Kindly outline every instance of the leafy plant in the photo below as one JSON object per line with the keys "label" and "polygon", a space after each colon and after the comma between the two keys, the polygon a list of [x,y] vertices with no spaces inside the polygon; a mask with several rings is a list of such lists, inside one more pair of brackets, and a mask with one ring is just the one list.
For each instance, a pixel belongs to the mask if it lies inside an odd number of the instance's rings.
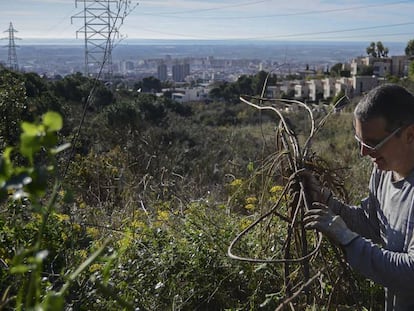
{"label": "leafy plant", "polygon": [[[12,304],[16,310],[63,310],[64,302],[70,286],[74,281],[105,249],[106,242],[77,268],[73,272],[69,272],[59,289],[55,289],[49,278],[44,277],[44,267],[48,257],[54,250],[47,247],[52,245],[46,238],[52,238],[53,231],[47,231],[59,229],[55,226],[50,227],[51,221],[55,214],[55,209],[58,199],[59,184],[56,180],[53,189],[49,190],[50,182],[56,178],[56,166],[55,155],[67,148],[67,144],[56,146],[58,141],[57,132],[62,128],[62,118],[58,113],[48,112],[36,123],[23,122],[19,145],[15,147],[7,147],[1,156],[0,171],[0,192],[3,208],[1,221],[4,226],[0,236],[4,243],[8,240],[11,244],[2,246],[1,251],[5,256],[2,262],[8,272],[2,274],[2,287],[5,291],[0,306],[7,307]],[[46,194],[49,197],[45,205]],[[17,158],[19,164],[14,163]],[[16,238],[13,242],[11,238]],[[14,256],[10,256],[14,252]]]}

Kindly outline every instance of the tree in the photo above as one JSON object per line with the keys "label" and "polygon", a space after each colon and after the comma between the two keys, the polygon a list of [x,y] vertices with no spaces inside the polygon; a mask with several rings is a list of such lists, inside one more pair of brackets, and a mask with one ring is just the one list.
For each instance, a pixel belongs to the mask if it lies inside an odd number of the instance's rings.
{"label": "tree", "polygon": [[26,99],[26,91],[23,79],[23,77],[9,70],[0,68],[0,107],[1,111],[0,124],[0,148],[2,149],[7,145],[13,145],[18,139],[20,130],[19,123],[25,118],[28,109]]}
{"label": "tree", "polygon": [[214,87],[213,87],[209,93],[209,97],[214,100],[221,100],[227,103],[238,103],[239,99],[240,93],[245,94],[246,94],[243,89],[241,92],[239,87],[238,82],[232,83],[226,81],[224,82],[220,82]]}
{"label": "tree", "polygon": [[239,90],[242,95],[253,95],[252,79],[251,76],[243,75],[239,77],[236,83],[237,83]]}
{"label": "tree", "polygon": [[156,125],[160,125],[167,113],[164,104],[160,101],[158,101],[155,95],[149,94],[140,94],[136,102],[138,106],[142,119]]}
{"label": "tree", "polygon": [[[260,95],[262,92],[268,73],[264,71],[259,71],[253,78],[253,84],[252,84],[255,94]],[[266,87],[268,85],[267,83]]]}
{"label": "tree", "polygon": [[385,47],[381,41],[377,41],[379,42],[371,42],[369,46],[366,49],[366,53],[370,56],[377,58],[381,58],[386,57],[388,56],[389,50],[387,47]]}
{"label": "tree", "polygon": [[152,76],[148,77],[143,78],[143,80],[135,84],[134,87],[135,90],[141,89],[143,93],[144,92],[149,92],[153,93],[157,92],[161,92],[162,88],[161,81]]}
{"label": "tree", "polygon": [[375,42],[371,42],[369,46],[366,48],[366,52],[369,56],[376,57],[377,57],[376,49],[375,44]]}
{"label": "tree", "polygon": [[412,40],[409,40],[405,49],[405,55],[411,58],[414,57],[414,39],[410,39]]}
{"label": "tree", "polygon": [[412,62],[411,62],[409,66],[409,70],[408,75],[410,80],[414,82],[414,61]]}
{"label": "tree", "polygon": [[339,76],[342,69],[343,65],[342,63],[337,63],[331,67],[330,71],[330,75],[333,76]]}
{"label": "tree", "polygon": [[384,46],[381,41],[379,41],[376,43],[377,53],[378,57],[385,57],[388,53],[388,49],[385,47]]}
{"label": "tree", "polygon": [[[71,101],[75,103],[81,104],[85,98],[87,98],[92,82],[89,81],[89,78],[85,77],[80,73],[75,74],[66,76],[65,78],[56,82],[52,88],[56,96],[63,98],[63,99]],[[86,90],[85,86],[88,86]]]}

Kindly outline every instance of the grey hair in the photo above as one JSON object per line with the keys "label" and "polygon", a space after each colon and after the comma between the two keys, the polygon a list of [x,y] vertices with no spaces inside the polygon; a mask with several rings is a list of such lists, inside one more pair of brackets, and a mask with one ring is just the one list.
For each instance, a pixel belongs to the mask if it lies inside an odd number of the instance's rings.
{"label": "grey hair", "polygon": [[404,87],[394,84],[385,84],[378,86],[368,92],[360,101],[357,105],[354,111],[354,117],[360,121],[365,122],[378,117],[385,118],[387,125],[387,130],[391,131],[401,126],[412,124],[414,123],[414,95]]}

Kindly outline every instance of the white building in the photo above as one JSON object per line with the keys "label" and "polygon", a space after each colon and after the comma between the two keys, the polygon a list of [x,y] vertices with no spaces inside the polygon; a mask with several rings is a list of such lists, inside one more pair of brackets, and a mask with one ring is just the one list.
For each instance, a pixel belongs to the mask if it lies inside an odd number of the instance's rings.
{"label": "white building", "polygon": [[175,89],[175,91],[172,95],[172,100],[182,103],[189,102],[206,100],[208,95],[206,88],[202,87],[197,87],[193,88],[185,88]]}
{"label": "white building", "polygon": [[335,87],[336,79],[331,77],[329,77],[322,79],[323,94],[323,98],[326,99],[331,98],[335,96]]}
{"label": "white building", "polygon": [[322,80],[317,79],[313,79],[307,82],[308,86],[309,94],[309,100],[314,101],[316,101],[320,99],[320,94],[323,94],[323,85]]}
{"label": "white building", "polygon": [[353,91],[353,95],[356,96],[361,95],[365,93],[378,85],[380,81],[379,80],[377,76],[355,76],[351,79],[353,79],[352,83]]}
{"label": "white building", "polygon": [[294,86],[295,93],[294,96],[295,99],[301,99],[308,98],[309,94],[309,87],[307,83],[304,83],[306,82],[302,80]]}
{"label": "white building", "polygon": [[404,55],[399,56],[395,56],[382,58],[376,58],[368,56],[355,58],[351,62],[351,76],[356,76],[361,68],[364,66],[373,66],[373,74],[379,77],[384,77],[390,74],[398,77],[406,76],[408,72],[408,68],[410,61],[408,57]]}
{"label": "white building", "polygon": [[391,68],[392,66],[391,59],[387,58],[388,59],[378,59],[377,61],[373,62],[373,75],[380,77],[384,77],[390,74],[391,74]]}
{"label": "white building", "polygon": [[395,76],[400,76],[404,77],[408,75],[408,71],[409,67],[411,61],[408,56],[402,55],[404,56],[392,56],[391,59],[392,60],[391,65],[391,74]]}
{"label": "white building", "polygon": [[342,92],[342,93],[351,97],[354,92],[353,91],[353,78],[342,77],[338,79],[337,79],[335,83],[335,91],[334,96],[336,96]]}

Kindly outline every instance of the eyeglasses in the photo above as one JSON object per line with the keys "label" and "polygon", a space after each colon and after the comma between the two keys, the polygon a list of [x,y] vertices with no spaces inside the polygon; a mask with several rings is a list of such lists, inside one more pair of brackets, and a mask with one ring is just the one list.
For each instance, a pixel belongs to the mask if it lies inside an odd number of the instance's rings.
{"label": "eyeglasses", "polygon": [[377,151],[388,141],[402,129],[402,127],[399,127],[392,132],[392,133],[387,136],[377,144],[374,146],[372,146],[363,142],[357,135],[354,136],[357,141],[361,150],[362,146],[369,150],[371,152],[375,152]]}

